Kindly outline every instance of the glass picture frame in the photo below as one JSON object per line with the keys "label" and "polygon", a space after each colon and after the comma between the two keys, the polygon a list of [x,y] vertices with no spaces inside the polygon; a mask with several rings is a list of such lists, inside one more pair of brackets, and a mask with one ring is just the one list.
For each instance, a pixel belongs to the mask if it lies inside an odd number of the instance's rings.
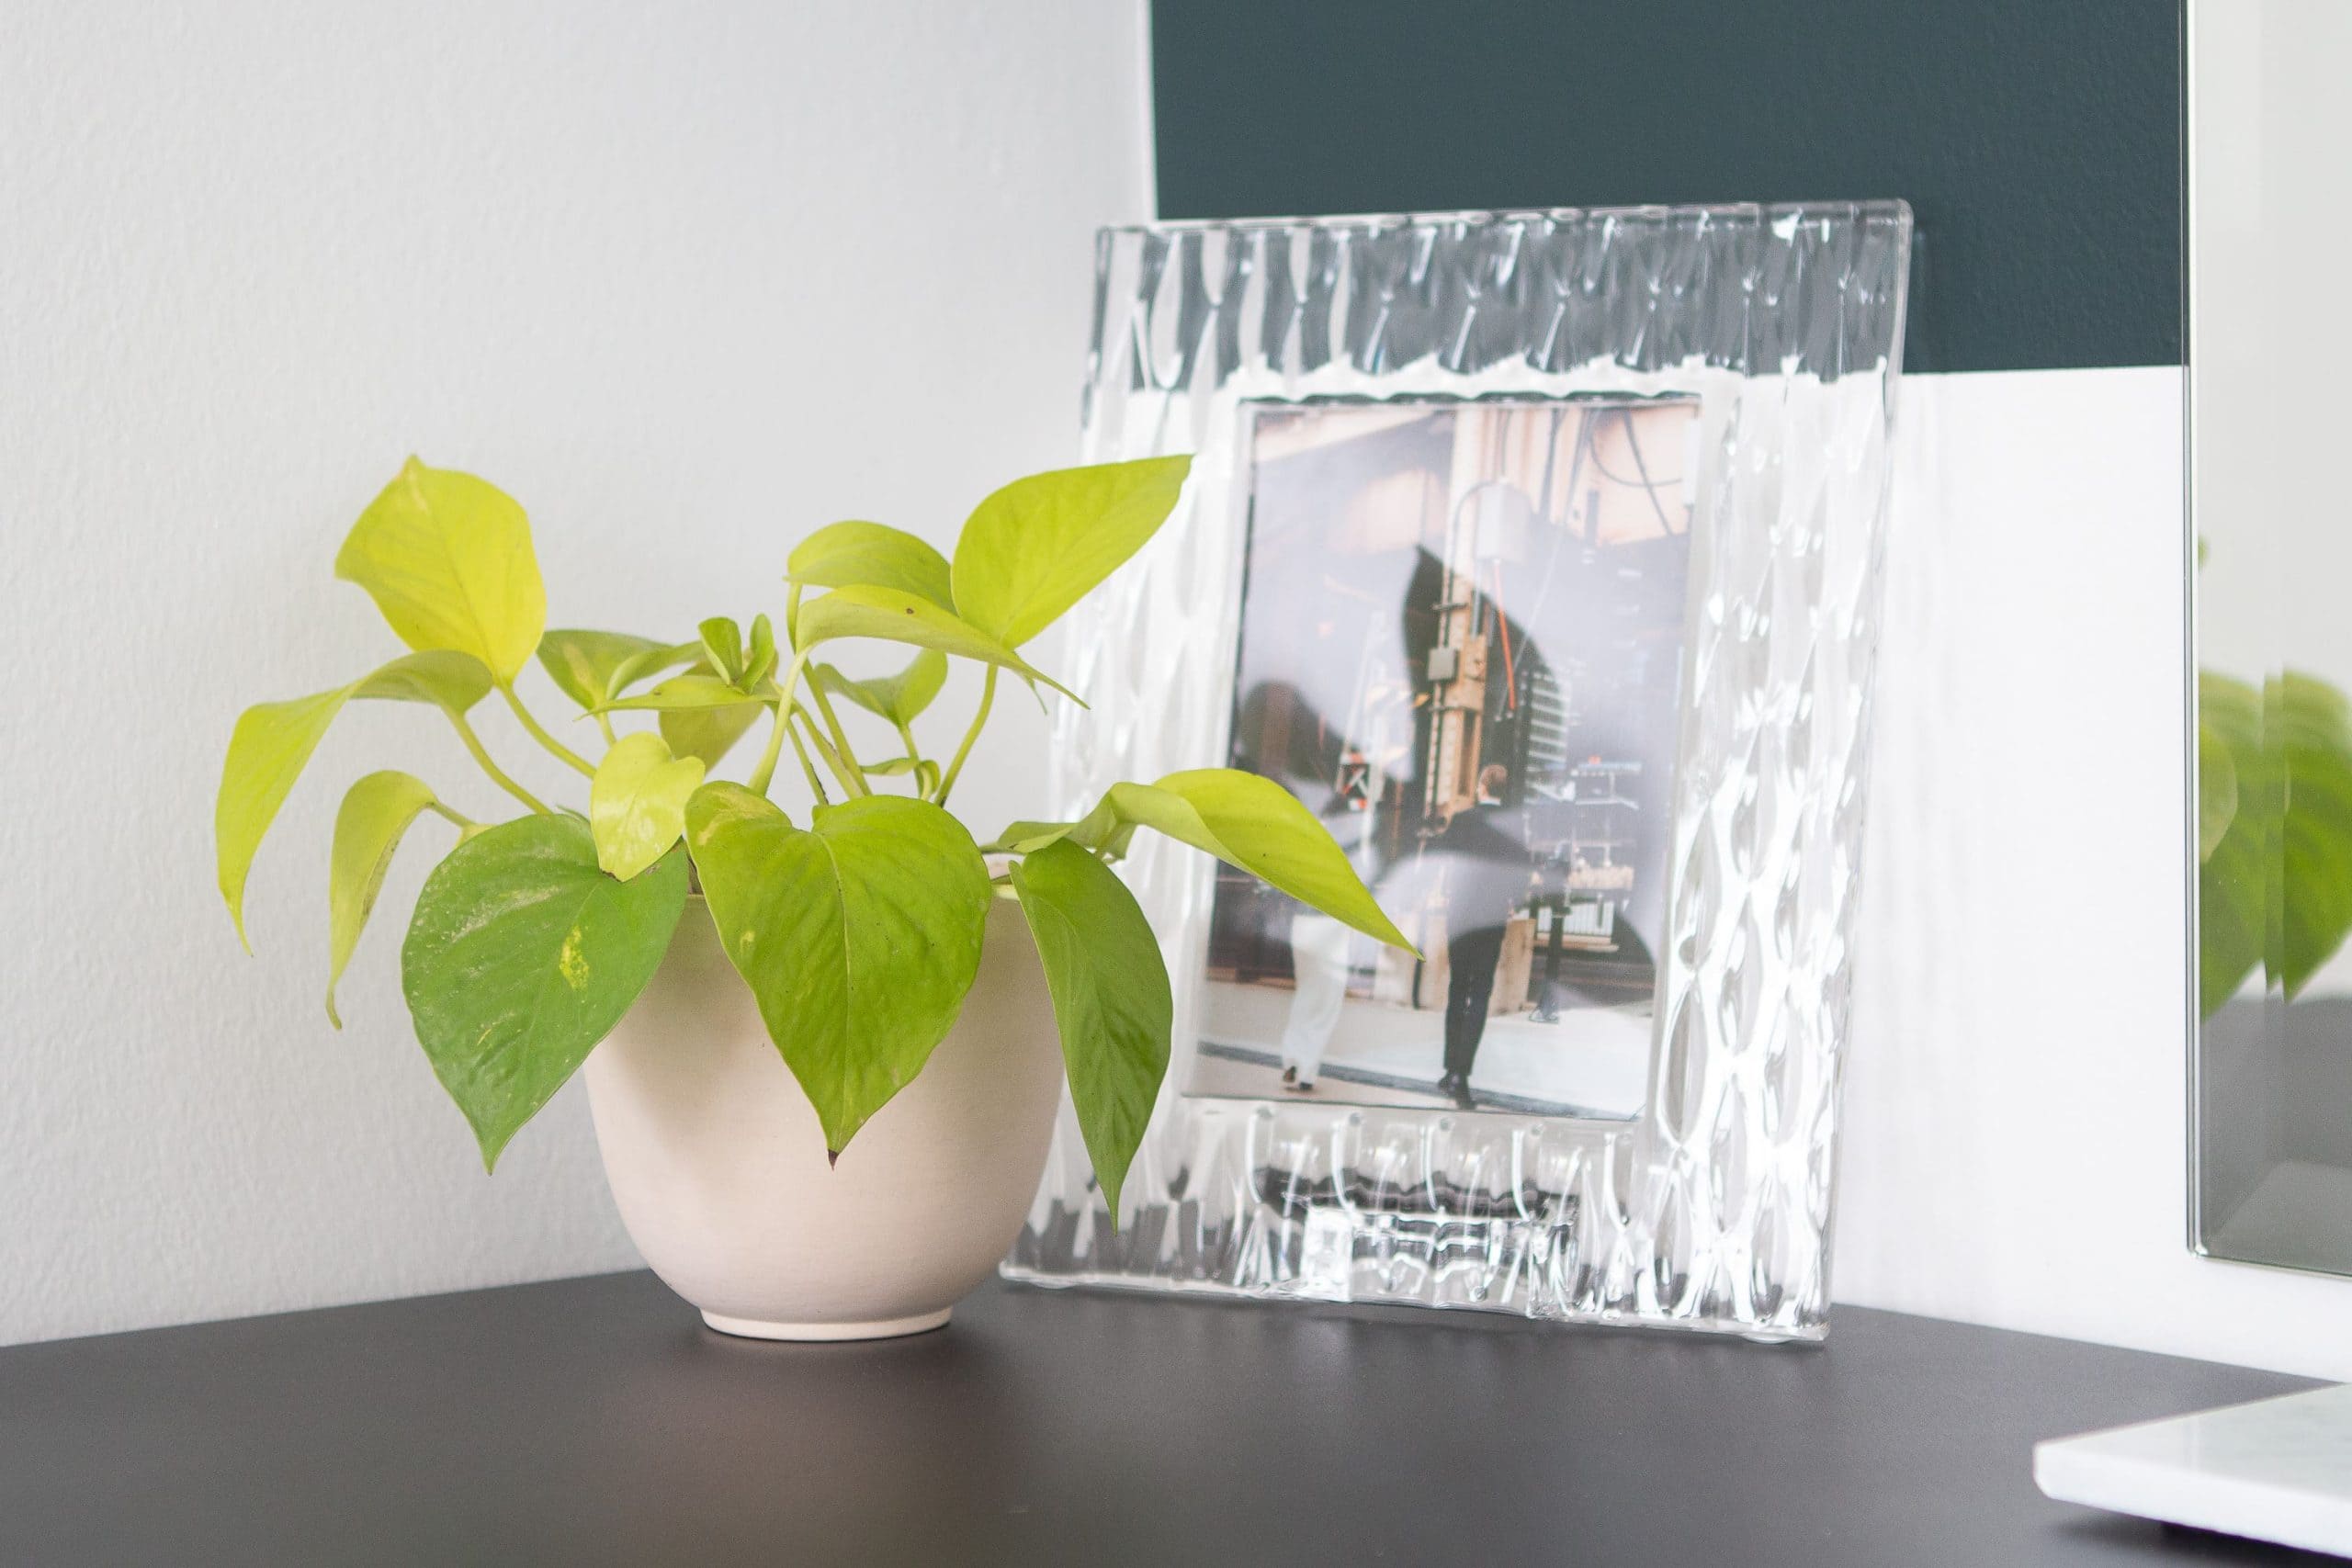
{"label": "glass picture frame", "polygon": [[[1236,759],[1260,420],[1333,409],[1504,411],[1689,410],[1687,555],[1673,641],[1670,763],[1639,1098],[1623,1115],[1544,1113],[1473,1089],[1455,1103],[1363,1103],[1273,1091],[1193,1093],[1212,976],[1218,872],[1143,841],[1121,868],[1160,934],[1176,989],[1175,1056],[1115,1218],[1106,1210],[1067,1104],[1041,1190],[1004,1273],[1024,1282],[1473,1308],[1553,1320],[1659,1324],[1805,1340],[1825,1330],[1839,1067],[1846,1051],[1882,550],[1912,232],[1907,206],[1885,201],[1163,223],[1102,232],[1083,413],[1084,461],[1193,453],[1193,473],[1175,514],[1132,566],[1072,614],[1063,661],[1090,711],[1057,722],[1052,785],[1057,814],[1079,814],[1113,784]],[[1459,812],[1503,804],[1440,776],[1442,747],[1411,774],[1424,846]],[[1513,581],[1476,570],[1504,550],[1433,542],[1442,572],[1491,586],[1498,651]],[[1430,540],[1511,536],[1496,507],[1448,492]],[[1560,500],[1547,479],[1503,508],[1555,526],[1607,499]],[[1407,637],[1405,661],[1432,703],[1464,670]],[[1571,795],[1558,745],[1533,765],[1522,738],[1521,794]],[[1544,852],[1565,887],[1582,864],[1568,829]],[[1458,616],[1483,591],[1445,589],[1422,606]],[[1386,1017],[1435,1009],[1435,995],[1396,998]],[[1414,911],[1462,901],[1454,877]],[[1599,917],[1566,895],[1580,941]],[[1495,996],[1535,1011],[1531,981]],[[1379,874],[1416,851],[1364,859]]]}

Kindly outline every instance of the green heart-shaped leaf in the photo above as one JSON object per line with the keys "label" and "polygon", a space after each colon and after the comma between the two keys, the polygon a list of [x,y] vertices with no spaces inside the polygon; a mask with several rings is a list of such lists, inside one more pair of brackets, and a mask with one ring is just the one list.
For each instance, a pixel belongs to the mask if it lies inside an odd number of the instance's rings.
{"label": "green heart-shaped leaf", "polygon": [[1036,636],[1140,548],[1172,512],[1191,464],[1189,457],[1172,457],[1049,471],[1015,480],[986,498],[966,521],[956,544],[952,570],[953,606],[961,617],[984,633],[1014,649]]}
{"label": "green heart-shaped leaf", "polygon": [[1044,964],[1080,1128],[1115,1225],[1121,1187],[1150,1118],[1170,1058],[1173,1000],[1162,954],[1144,914],[1121,879],[1091,853],[1067,840],[1051,843],[1014,865],[1010,875]]}
{"label": "green heart-shaped leaf", "polygon": [[673,759],[672,749],[660,735],[641,732],[625,736],[610,748],[593,776],[590,795],[590,823],[600,867],[611,876],[628,882],[659,861],[682,838],[686,802],[704,780],[706,766],[698,758]]}
{"label": "green heart-shaped leaf", "polygon": [[318,744],[345,704],[354,697],[431,703],[461,715],[492,689],[489,671],[472,657],[445,650],[401,656],[348,685],[304,697],[254,705],[241,716],[233,728],[215,803],[217,880],[242,943],[251,950],[242,916],[242,898],[254,858],[268,829]]}
{"label": "green heart-shaped leaf", "polygon": [[954,611],[950,565],[939,550],[919,536],[888,525],[865,521],[846,521],[821,527],[803,539],[792,551],[787,561],[786,580],[805,586],[832,589],[855,586],[881,587],[916,595],[944,610]]}
{"label": "green heart-shaped leaf", "polygon": [[433,790],[414,776],[396,770],[368,773],[351,786],[339,808],[334,829],[329,885],[331,968],[325,1005],[332,1025],[341,1028],[334,991],[367,923],[397,847],[417,816],[437,803]]}
{"label": "green heart-shaped leaf", "polygon": [[403,986],[416,1031],[435,1074],[473,1127],[488,1168],[518,1130],[546,1103],[626,1013],[661,964],[685,901],[689,877],[684,852],[673,852],[635,880],[621,883],[599,870],[589,825],[570,816],[531,816],[492,828],[461,843],[426,879],[402,951]]}
{"label": "green heart-shaped leaf", "polygon": [[545,592],[522,507],[498,489],[469,474],[428,468],[413,457],[354,525],[336,558],[335,574],[366,589],[394,630],[413,649],[451,649],[476,657],[501,681],[512,681],[532,656],[545,626]]}
{"label": "green heart-shaped leaf", "polygon": [[963,826],[934,804],[880,795],[815,809],[811,829],[804,831],[765,798],[732,784],[712,784],[697,791],[687,807],[688,840],[711,916],[729,959],[752,990],[771,1037],[817,1111],[831,1151],[838,1155],[860,1127],[915,1076],[953,1025],[978,968],[990,891],[986,865]]}
{"label": "green heart-shaped leaf", "polygon": [[547,630],[537,649],[538,660],[562,693],[582,709],[594,709],[617,689],[615,677],[626,670],[647,675],[656,668],[685,662],[699,645],[689,645],[685,649],[631,635],[582,629],[561,628]]}
{"label": "green heart-shaped leaf", "polygon": [[855,586],[834,590],[800,608],[797,644],[803,654],[826,641],[845,637],[867,637],[899,642],[999,666],[1028,680],[1040,682],[1077,700],[1066,686],[1033,668],[1010,648],[925,598],[890,589]]}
{"label": "green heart-shaped leaf", "polygon": [[894,724],[909,724],[929,706],[944,685],[948,667],[944,654],[924,648],[904,670],[891,676],[853,679],[829,664],[815,665],[810,671],[811,679],[823,690],[841,696]]}

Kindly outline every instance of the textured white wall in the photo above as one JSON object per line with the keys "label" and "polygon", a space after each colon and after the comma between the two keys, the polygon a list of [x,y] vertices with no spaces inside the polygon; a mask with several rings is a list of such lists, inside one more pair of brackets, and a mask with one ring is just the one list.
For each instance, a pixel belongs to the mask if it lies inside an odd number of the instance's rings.
{"label": "textured white wall", "polygon": [[[981,488],[1071,455],[1095,224],[1145,212],[1141,6],[1086,0],[845,0],[783,5],[649,3],[129,6],[16,0],[0,12],[0,1342],[624,1267],[634,1259],[604,1191],[582,1100],[568,1090],[488,1178],[410,1035],[395,982],[400,922],[430,853],[406,852],[345,987],[342,1035],[323,1020],[325,848],[341,786],[368,767],[407,766],[485,812],[498,802],[430,714],[383,704],[348,711],[266,845],[247,900],[259,958],[241,955],[213,887],[209,815],[222,745],[240,706],[340,682],[398,649],[362,594],[329,576],[341,532],[408,451],[491,476],[532,511],[556,622],[676,633],[700,615],[776,606],[784,549],[802,529],[842,515],[875,516],[948,537]],[[958,799],[983,821],[1027,806],[1040,727],[1019,705]],[[527,762],[512,727],[486,719],[492,749]]]}

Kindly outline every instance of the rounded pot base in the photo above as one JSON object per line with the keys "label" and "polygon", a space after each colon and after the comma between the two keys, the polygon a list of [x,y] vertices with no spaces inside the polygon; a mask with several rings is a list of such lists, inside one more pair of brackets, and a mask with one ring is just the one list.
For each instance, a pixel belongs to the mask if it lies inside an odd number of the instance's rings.
{"label": "rounded pot base", "polygon": [[863,1322],[773,1322],[729,1316],[705,1311],[700,1314],[707,1325],[716,1331],[733,1336],[777,1341],[816,1342],[868,1340],[910,1336],[941,1328],[948,1323],[953,1308],[944,1308],[935,1312],[900,1318]]}

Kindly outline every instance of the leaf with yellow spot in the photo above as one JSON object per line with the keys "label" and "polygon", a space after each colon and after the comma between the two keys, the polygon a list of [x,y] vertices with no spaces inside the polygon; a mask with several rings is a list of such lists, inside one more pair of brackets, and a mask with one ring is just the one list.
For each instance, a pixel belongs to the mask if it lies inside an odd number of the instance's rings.
{"label": "leaf with yellow spot", "polygon": [[546,1103],[628,1010],[661,963],[686,899],[689,870],[683,849],[674,850],[626,883],[601,871],[589,825],[569,816],[532,816],[497,826],[467,840],[435,869],[421,893],[402,953],[403,985],[418,1035],[436,1076],[471,1123],[488,1168],[518,1130]]}

